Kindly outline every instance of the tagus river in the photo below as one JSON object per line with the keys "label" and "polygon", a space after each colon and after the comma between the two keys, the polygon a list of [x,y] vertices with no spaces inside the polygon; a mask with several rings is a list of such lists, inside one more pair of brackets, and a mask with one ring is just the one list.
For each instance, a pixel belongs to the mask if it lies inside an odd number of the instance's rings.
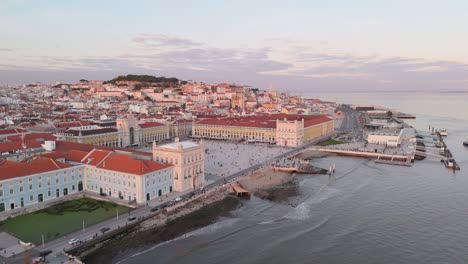
{"label": "tagus river", "polygon": [[416,129],[427,130],[429,124],[439,128],[447,128],[449,135],[446,142],[461,167],[461,171],[452,174],[439,161],[431,160],[420,161],[411,167],[403,167],[378,164],[368,160],[356,158],[330,157],[314,160],[312,164],[326,168],[336,162],[337,176],[330,181],[328,176],[302,177],[299,182],[300,196],[294,201],[297,206],[266,201],[255,198],[245,202],[243,207],[233,212],[233,216],[169,242],[140,252],[121,261],[125,264],[142,263],[233,263],[438,263],[468,263],[468,149],[462,146],[463,139],[468,138],[468,94],[381,93],[368,94],[357,93],[353,94],[319,94],[320,98],[341,102],[382,105],[416,115],[418,119],[409,121]]}

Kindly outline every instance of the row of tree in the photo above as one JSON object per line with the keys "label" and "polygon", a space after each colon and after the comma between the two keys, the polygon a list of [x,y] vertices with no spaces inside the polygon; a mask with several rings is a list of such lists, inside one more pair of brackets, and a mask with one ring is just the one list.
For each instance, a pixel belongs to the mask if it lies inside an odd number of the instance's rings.
{"label": "row of tree", "polygon": [[117,77],[111,80],[104,82],[104,84],[108,83],[112,83],[115,84],[119,82],[130,81],[136,81],[144,83],[160,83],[173,84],[175,85],[179,83],[179,79],[172,77],[166,78],[168,77],[159,77],[148,75],[134,75],[130,74],[125,76],[124,75],[120,76]]}

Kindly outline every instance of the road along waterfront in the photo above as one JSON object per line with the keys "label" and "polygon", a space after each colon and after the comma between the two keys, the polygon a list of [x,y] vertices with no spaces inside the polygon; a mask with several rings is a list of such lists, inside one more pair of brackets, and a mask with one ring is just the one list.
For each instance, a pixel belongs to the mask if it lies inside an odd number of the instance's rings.
{"label": "road along waterfront", "polygon": [[468,150],[461,143],[468,135],[468,94],[413,94],[404,93],[384,95],[378,94],[371,95],[367,94],[349,95],[349,99],[362,101],[396,108],[407,113],[415,114],[418,119],[407,121],[418,130],[427,130],[428,124],[447,128],[449,135],[445,140],[463,170],[455,173],[448,170],[437,161],[428,159],[416,162],[412,167],[389,166],[375,163],[367,159],[332,156],[313,159],[314,166],[325,168],[336,163],[336,176],[330,180],[328,176],[298,176],[298,186],[300,195],[292,206],[286,202],[273,202],[253,197],[239,209],[234,211],[232,216],[193,232],[182,238],[128,258],[121,263],[130,264],[154,261],[161,263],[363,263],[468,263],[467,241],[468,227],[466,220],[468,216],[468,171],[463,169],[468,166]]}

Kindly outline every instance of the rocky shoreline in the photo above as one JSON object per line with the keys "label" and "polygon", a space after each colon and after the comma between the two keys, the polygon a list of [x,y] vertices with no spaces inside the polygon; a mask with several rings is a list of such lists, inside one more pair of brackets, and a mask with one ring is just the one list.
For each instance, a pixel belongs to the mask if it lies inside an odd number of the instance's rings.
{"label": "rocky shoreline", "polygon": [[[221,199],[205,205],[201,202],[201,207],[181,215],[177,215],[185,210],[181,208],[179,212],[168,213],[167,220],[163,225],[157,225],[157,219],[154,223],[146,222],[102,243],[96,245],[92,248],[80,253],[78,256],[84,263],[114,263],[126,257],[163,242],[168,241],[187,233],[211,224],[217,221],[218,217],[228,216],[231,211],[241,207],[241,201],[235,196],[228,195]],[[185,206],[196,206],[189,203]]]}
{"label": "rocky shoreline", "polygon": [[[86,263],[114,263],[131,255],[163,242],[169,241],[192,231],[209,225],[215,222],[222,216],[229,216],[230,212],[240,207],[242,204],[239,198],[229,194],[230,187],[226,186],[203,196],[205,197],[191,201],[180,207],[170,211],[165,214],[146,220],[137,226],[126,231],[117,236],[78,253],[77,256]],[[266,167],[258,171],[239,180],[240,184],[254,195],[261,198],[275,202],[285,202],[290,203],[290,198],[295,197],[299,195],[296,176],[292,173],[286,172],[275,171],[270,167]]]}

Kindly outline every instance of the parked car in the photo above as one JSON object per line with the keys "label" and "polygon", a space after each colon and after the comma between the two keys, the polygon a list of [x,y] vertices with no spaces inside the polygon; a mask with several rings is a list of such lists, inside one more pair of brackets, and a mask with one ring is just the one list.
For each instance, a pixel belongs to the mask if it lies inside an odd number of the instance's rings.
{"label": "parked car", "polygon": [[176,199],[175,197],[175,202],[183,201],[182,200],[182,198],[181,197],[177,197]]}
{"label": "parked car", "polygon": [[69,240],[68,242],[69,243],[67,244],[74,245],[80,242],[80,240],[75,238],[73,238]]}
{"label": "parked car", "polygon": [[52,250],[42,250],[44,251],[40,251],[39,255],[40,257],[44,257],[52,253]]}
{"label": "parked car", "polygon": [[130,217],[129,216],[127,220],[129,221],[133,221],[137,219],[136,218],[135,216],[131,216]]}
{"label": "parked car", "polygon": [[150,209],[151,212],[155,212],[159,210],[159,207],[154,207]]}
{"label": "parked car", "polygon": [[103,227],[102,229],[101,227],[101,231],[104,235],[104,233],[110,230],[110,228],[108,227]]}

